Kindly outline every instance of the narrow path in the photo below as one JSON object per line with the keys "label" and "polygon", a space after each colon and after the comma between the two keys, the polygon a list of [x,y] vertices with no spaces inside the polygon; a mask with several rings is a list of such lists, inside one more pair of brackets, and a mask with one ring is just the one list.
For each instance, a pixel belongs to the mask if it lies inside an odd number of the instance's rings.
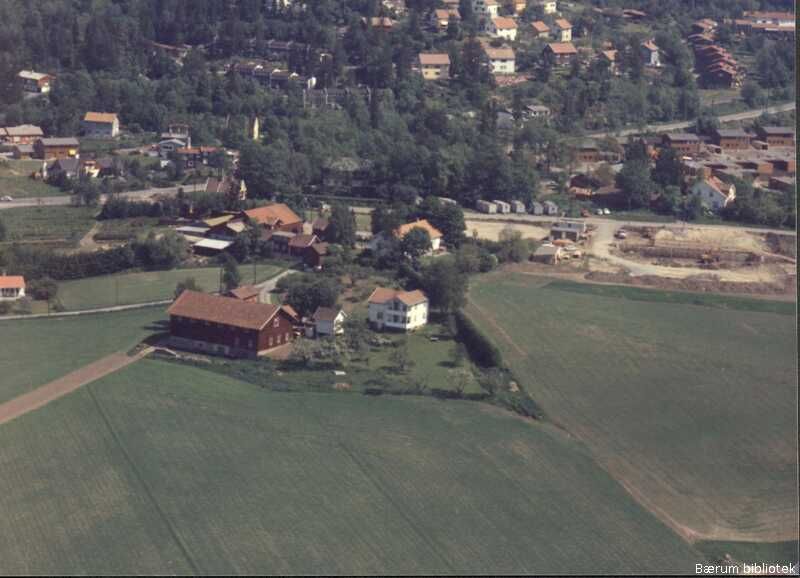
{"label": "narrow path", "polygon": [[138,360],[152,350],[148,348],[133,356],[122,353],[114,353],[100,359],[49,383],[41,386],[25,394],[19,396],[0,405],[0,425],[4,424],[66,395],[87,384],[117,371]]}

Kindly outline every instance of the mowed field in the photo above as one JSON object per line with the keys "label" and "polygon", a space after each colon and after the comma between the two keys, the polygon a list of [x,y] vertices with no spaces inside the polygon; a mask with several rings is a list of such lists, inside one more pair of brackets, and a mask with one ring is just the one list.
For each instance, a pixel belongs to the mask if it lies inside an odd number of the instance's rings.
{"label": "mowed field", "polygon": [[[202,290],[209,292],[219,290],[220,267],[209,267],[177,270],[125,273],[60,282],[58,296],[66,310],[80,310],[159,301],[173,298],[177,283],[190,277],[195,279]],[[280,272],[280,268],[274,265],[260,264],[256,270],[256,281],[261,282],[272,277]],[[243,265],[240,269],[243,283],[253,283],[253,271],[252,266]]]}
{"label": "mowed field", "polygon": [[[149,308],[123,312],[66,317],[0,321],[4,344],[0,351],[0,403],[7,401],[114,352],[128,350],[145,337],[159,330],[158,322],[166,320],[164,307]],[[2,570],[2,556],[0,556],[0,573]]]}
{"label": "mowed field", "polygon": [[550,419],[584,442],[602,465],[642,503],[689,540],[780,542],[797,540],[798,504],[796,343],[794,305],[724,298],[558,282],[521,274],[496,273],[476,279],[471,286],[469,312],[503,350],[510,365],[534,399],[543,406]]}
{"label": "mowed field", "polygon": [[0,427],[0,543],[0,570],[14,574],[184,573],[353,574],[396,573],[595,573],[690,572],[703,556],[640,506],[577,445],[555,428],[536,424],[484,404],[405,397],[375,397],[344,393],[275,393],[191,367],[147,359]]}

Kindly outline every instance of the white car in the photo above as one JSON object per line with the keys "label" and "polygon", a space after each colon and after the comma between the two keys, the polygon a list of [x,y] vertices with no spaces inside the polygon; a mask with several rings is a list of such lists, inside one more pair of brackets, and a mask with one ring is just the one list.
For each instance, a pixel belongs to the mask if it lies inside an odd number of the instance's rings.
{"label": "white car", "polygon": [[609,209],[608,208],[604,208],[606,209],[603,209],[603,214],[606,215],[610,215],[611,213]]}
{"label": "white car", "polygon": [[603,210],[602,208],[598,208],[596,211],[596,215],[598,215],[602,216],[603,214]]}
{"label": "white car", "polygon": [[10,196],[7,195],[0,197],[0,201],[5,202],[12,202],[13,200],[14,199]]}

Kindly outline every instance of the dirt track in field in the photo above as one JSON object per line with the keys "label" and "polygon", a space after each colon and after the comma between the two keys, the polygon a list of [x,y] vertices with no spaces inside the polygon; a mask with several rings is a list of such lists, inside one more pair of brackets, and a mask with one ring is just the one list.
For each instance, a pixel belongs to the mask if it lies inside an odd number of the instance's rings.
{"label": "dirt track in field", "polygon": [[60,378],[4,403],[0,404],[0,425],[8,422],[45,405],[76,390],[81,387],[117,371],[138,360],[145,354],[147,350],[134,356],[129,356],[124,353],[114,353],[70,373]]}

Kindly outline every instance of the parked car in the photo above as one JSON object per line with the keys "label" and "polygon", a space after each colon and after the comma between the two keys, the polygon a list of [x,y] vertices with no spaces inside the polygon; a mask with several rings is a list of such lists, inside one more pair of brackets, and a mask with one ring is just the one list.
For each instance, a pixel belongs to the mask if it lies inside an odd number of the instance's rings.
{"label": "parked car", "polygon": [[13,200],[14,199],[10,196],[7,195],[0,197],[0,201],[5,202],[12,202]]}
{"label": "parked car", "polygon": [[598,208],[596,211],[596,215],[603,215],[603,210],[602,208]]}
{"label": "parked car", "polygon": [[611,213],[611,212],[608,208],[604,208],[603,210],[603,214],[606,215],[610,215]]}

